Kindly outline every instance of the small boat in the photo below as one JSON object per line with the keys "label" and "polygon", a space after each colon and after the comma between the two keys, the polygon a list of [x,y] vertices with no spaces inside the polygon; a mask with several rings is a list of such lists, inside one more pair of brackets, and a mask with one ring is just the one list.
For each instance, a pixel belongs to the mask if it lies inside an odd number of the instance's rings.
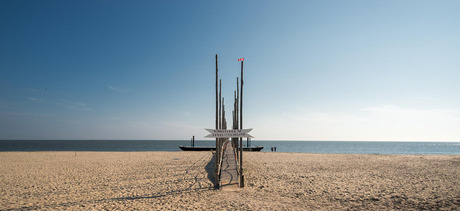
{"label": "small boat", "polygon": [[265,147],[261,146],[257,146],[253,147],[243,147],[243,151],[260,151]]}
{"label": "small boat", "polygon": [[[216,147],[208,147],[202,146],[204,147],[196,146],[187,146],[179,145],[179,148],[184,151],[215,151]],[[257,146],[253,147],[243,147],[243,151],[260,151],[265,147],[261,146]]]}
{"label": "small boat", "polygon": [[215,151],[216,147],[204,147],[196,146],[198,147],[192,146],[187,146],[179,145],[179,148],[184,151]]}

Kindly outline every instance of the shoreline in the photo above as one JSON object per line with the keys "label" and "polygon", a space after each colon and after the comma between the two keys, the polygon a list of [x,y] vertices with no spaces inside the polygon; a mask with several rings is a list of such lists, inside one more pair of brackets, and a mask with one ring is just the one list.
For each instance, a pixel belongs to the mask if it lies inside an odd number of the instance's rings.
{"label": "shoreline", "polygon": [[[392,154],[366,153],[368,154],[362,153],[330,153],[316,152],[318,153],[310,152],[285,152],[279,151],[275,152],[259,151],[244,151],[250,153],[263,153],[286,154],[295,154],[310,155],[308,154],[317,155],[387,155],[406,156],[404,155],[412,156],[410,155],[417,156],[460,156],[460,152],[459,154]],[[38,153],[42,152],[47,153],[76,153],[74,152],[81,153],[79,152],[88,153],[156,153],[154,152],[163,153],[168,153],[189,152],[193,153],[204,152],[212,152],[210,151],[184,151],[180,150],[174,151],[92,151],[88,150],[84,151],[72,150],[73,151],[68,150],[56,151],[57,150],[52,150],[48,151],[0,151],[0,153]]]}
{"label": "shoreline", "polygon": [[[252,142],[251,146],[263,146],[262,152],[269,152],[272,146],[277,147],[278,152],[320,153],[337,154],[460,154],[460,143],[444,142],[433,143],[423,142],[343,142],[337,141],[333,142],[329,141],[278,141],[272,141],[268,142],[260,141]],[[99,152],[103,151],[134,152],[165,151],[172,152],[180,150],[179,145],[189,146],[190,141],[90,141],[0,141],[0,151],[21,151],[25,152],[36,151],[90,151]],[[215,147],[214,141],[202,142],[196,141],[194,146]]]}
{"label": "shoreline", "polygon": [[145,152],[107,152],[77,151],[75,156],[75,151],[32,151],[30,152],[0,152],[2,163],[0,167],[0,209],[174,209],[180,210],[191,209],[285,209],[294,210],[317,209],[458,209],[460,203],[460,155],[413,155],[371,154],[340,154],[268,152],[244,152],[246,187],[236,192],[223,192],[212,187],[214,165],[211,152],[155,151]]}

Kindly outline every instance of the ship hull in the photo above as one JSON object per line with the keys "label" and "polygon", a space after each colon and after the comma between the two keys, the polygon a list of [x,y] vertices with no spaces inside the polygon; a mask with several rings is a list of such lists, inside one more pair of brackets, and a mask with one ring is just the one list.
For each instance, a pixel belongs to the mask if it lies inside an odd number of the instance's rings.
{"label": "ship hull", "polygon": [[[214,147],[200,147],[198,146],[194,147],[188,146],[184,146],[180,145],[179,148],[184,151],[215,151],[216,148]],[[253,147],[243,147],[243,151],[260,151],[265,147],[260,146],[257,146]]]}

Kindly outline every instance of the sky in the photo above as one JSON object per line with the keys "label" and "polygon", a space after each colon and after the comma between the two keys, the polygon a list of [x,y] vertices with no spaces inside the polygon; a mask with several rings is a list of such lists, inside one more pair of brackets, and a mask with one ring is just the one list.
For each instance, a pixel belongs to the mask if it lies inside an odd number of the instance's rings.
{"label": "sky", "polygon": [[38,139],[171,140],[188,140],[194,135],[203,141],[208,133],[203,128],[215,128],[215,54],[219,55],[219,71],[229,124],[231,124],[232,99],[240,69],[238,58],[244,57],[243,127],[252,129],[253,140],[332,140],[355,141],[460,141],[460,1],[354,1],[143,1],[93,0],[75,1],[16,1],[0,0],[0,140]]}

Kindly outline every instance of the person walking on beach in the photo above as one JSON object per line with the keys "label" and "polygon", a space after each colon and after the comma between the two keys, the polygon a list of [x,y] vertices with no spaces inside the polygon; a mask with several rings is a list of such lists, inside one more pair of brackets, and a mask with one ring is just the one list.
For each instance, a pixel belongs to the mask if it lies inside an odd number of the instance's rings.
{"label": "person walking on beach", "polygon": [[272,145],[271,150],[272,153],[274,149]]}

